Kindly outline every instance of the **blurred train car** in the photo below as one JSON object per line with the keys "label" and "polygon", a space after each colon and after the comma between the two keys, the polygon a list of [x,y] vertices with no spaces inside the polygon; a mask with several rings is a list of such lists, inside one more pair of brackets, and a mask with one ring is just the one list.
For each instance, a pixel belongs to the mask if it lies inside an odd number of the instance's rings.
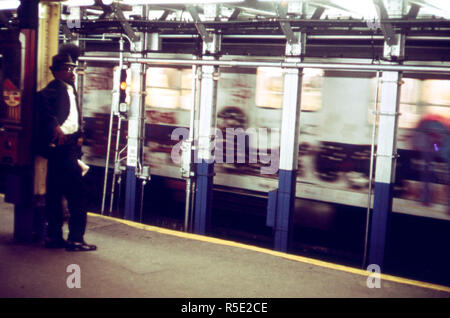
{"label": "blurred train car", "polygon": [[[370,177],[369,173],[373,125],[377,118],[375,113],[377,90],[377,80],[375,72],[324,71],[315,69],[304,69],[301,100],[299,162],[297,178],[297,197],[319,201],[358,207],[367,207]],[[445,220],[450,220],[449,200],[450,140],[450,80],[422,74],[404,74],[401,91],[396,172],[393,211]],[[234,160],[216,160],[214,183],[219,186],[265,193],[276,188],[282,101],[283,97],[283,69],[258,67],[254,68],[221,68],[218,84],[217,108],[218,146],[222,145],[220,159],[227,153],[226,130],[232,128],[246,135],[244,156],[235,149]],[[179,162],[172,158],[171,153],[180,143],[179,136],[171,135],[177,127],[189,127],[189,117],[192,100],[192,68],[175,67],[169,68],[149,67],[147,72],[145,163],[150,166],[152,175],[181,179]],[[113,66],[89,63],[84,72],[83,101],[83,114],[85,121],[86,139],[84,149],[85,159],[89,164],[104,167],[105,161],[113,82]],[[308,224],[308,218],[317,218],[318,226],[327,227],[325,215],[332,217],[332,210],[322,209],[322,215],[303,214],[301,218]],[[123,147],[127,140],[123,137],[121,142]],[[127,136],[125,124],[123,136]],[[262,173],[264,166],[268,172]]]}

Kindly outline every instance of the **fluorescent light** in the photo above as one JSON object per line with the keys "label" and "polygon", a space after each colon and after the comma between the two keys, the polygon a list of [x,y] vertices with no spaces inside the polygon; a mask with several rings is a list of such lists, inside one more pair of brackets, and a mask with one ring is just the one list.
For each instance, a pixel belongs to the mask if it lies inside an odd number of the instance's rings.
{"label": "fluorescent light", "polygon": [[123,0],[122,2],[125,4],[133,5],[152,4],[169,5],[174,4],[200,4],[221,3],[231,3],[244,2],[244,0],[183,0],[185,1],[177,0]]}
{"label": "fluorescent light", "polygon": [[450,5],[449,1],[444,1],[428,0],[424,3],[427,4],[420,9],[419,15],[434,15],[438,17],[443,17],[447,19],[450,18]]}
{"label": "fluorescent light", "polygon": [[61,3],[68,6],[78,6],[76,7],[83,6],[92,6],[95,4],[95,0],[68,0],[64,2]]}
{"label": "fluorescent light", "polygon": [[111,5],[113,1],[114,0],[102,0],[102,3],[105,5]]}
{"label": "fluorescent light", "polygon": [[4,1],[0,1],[0,10],[12,10],[17,9],[20,4],[20,1],[18,0],[2,0]]}
{"label": "fluorescent light", "polygon": [[377,13],[376,9],[372,0],[348,0],[344,2],[335,2],[341,6],[346,8],[353,16],[354,17],[363,17],[366,19],[380,18]]}

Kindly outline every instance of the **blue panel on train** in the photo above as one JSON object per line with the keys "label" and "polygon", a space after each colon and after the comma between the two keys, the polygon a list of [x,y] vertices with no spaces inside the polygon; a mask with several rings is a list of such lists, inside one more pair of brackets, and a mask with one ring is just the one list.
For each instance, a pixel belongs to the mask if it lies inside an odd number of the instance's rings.
{"label": "blue panel on train", "polygon": [[278,189],[274,189],[276,190],[269,191],[268,194],[267,214],[266,221],[266,225],[269,227],[274,227],[275,223],[276,211],[277,205]]}

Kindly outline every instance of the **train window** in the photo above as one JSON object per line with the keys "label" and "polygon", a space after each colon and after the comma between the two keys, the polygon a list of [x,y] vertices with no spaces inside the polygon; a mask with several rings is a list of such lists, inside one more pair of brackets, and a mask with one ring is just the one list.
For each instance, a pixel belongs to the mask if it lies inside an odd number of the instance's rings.
{"label": "train window", "polygon": [[191,69],[161,68],[150,68],[147,72],[146,87],[147,93],[146,102],[146,106],[158,108],[177,109],[185,109],[189,110],[191,102],[190,100],[191,88],[190,80],[192,76]]}
{"label": "train window", "polygon": [[422,102],[428,104],[433,105],[446,106],[450,106],[450,80],[424,80],[422,87]]}
{"label": "train window", "polygon": [[321,108],[322,104],[322,97],[323,77],[324,73],[323,70],[315,69],[309,69],[305,68],[303,71],[302,94],[301,97],[301,111],[317,111]]}
{"label": "train window", "polygon": [[105,113],[109,113],[111,106],[112,97],[111,92],[113,88],[113,69],[110,67],[104,67],[88,65],[85,70],[85,74],[83,86],[83,116],[90,117],[99,112]]}
{"label": "train window", "polygon": [[421,81],[417,79],[409,78],[403,78],[403,83],[401,87],[400,100],[400,107],[399,105],[401,115],[398,124],[399,128],[414,128],[419,120],[420,118],[418,103],[420,99],[420,93]]}
{"label": "train window", "polygon": [[[271,108],[282,108],[283,96],[283,73],[282,69],[276,68],[260,67],[257,69],[256,90],[256,104],[258,107]],[[316,111],[320,109],[322,105],[322,95],[323,71],[315,69],[308,69],[304,68],[303,73],[301,104],[302,111]]]}
{"label": "train window", "polygon": [[412,78],[404,78],[402,79],[403,83],[401,87],[400,102],[400,104],[405,104],[416,105],[420,98],[421,88],[421,80],[416,79]]}
{"label": "train window", "polygon": [[181,87],[180,104],[180,108],[185,110],[189,110],[191,109],[192,101],[192,69],[188,68],[190,69],[182,69],[181,72]]}
{"label": "train window", "polygon": [[[399,128],[413,129],[416,128],[420,120],[425,116],[431,114],[438,114],[446,118],[450,118],[450,80],[427,80],[412,78],[403,78],[403,84],[401,87],[399,111],[401,115],[399,118]],[[369,123],[373,124],[373,116],[369,116]],[[381,94],[379,94],[378,104],[380,102]]]}
{"label": "train window", "polygon": [[399,128],[416,128],[420,120],[425,116],[431,114],[438,114],[446,118],[450,118],[450,89],[450,80],[422,80],[407,78],[402,79],[405,83],[402,87],[401,95],[405,96],[401,98],[400,111],[402,115],[399,120]]}
{"label": "train window", "polygon": [[273,108],[282,108],[283,92],[283,73],[281,68],[257,67],[256,90],[256,104],[258,107]]}

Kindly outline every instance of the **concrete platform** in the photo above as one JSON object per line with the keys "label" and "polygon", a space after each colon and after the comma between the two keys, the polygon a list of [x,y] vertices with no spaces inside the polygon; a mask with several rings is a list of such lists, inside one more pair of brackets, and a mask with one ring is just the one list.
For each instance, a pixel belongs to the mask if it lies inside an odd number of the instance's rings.
{"label": "concrete platform", "polygon": [[[13,242],[13,206],[0,200],[0,298],[45,297],[63,297],[76,298],[80,297],[197,298],[251,298],[350,297],[450,297],[450,288],[381,274],[381,288],[368,288],[367,283],[369,272],[362,270],[223,240],[190,234],[89,214],[86,241],[98,245],[98,250],[94,252],[69,252],[60,249],[54,250],[44,248],[42,244],[21,244]],[[79,265],[80,288],[68,288],[67,281],[76,282],[71,264]]]}

